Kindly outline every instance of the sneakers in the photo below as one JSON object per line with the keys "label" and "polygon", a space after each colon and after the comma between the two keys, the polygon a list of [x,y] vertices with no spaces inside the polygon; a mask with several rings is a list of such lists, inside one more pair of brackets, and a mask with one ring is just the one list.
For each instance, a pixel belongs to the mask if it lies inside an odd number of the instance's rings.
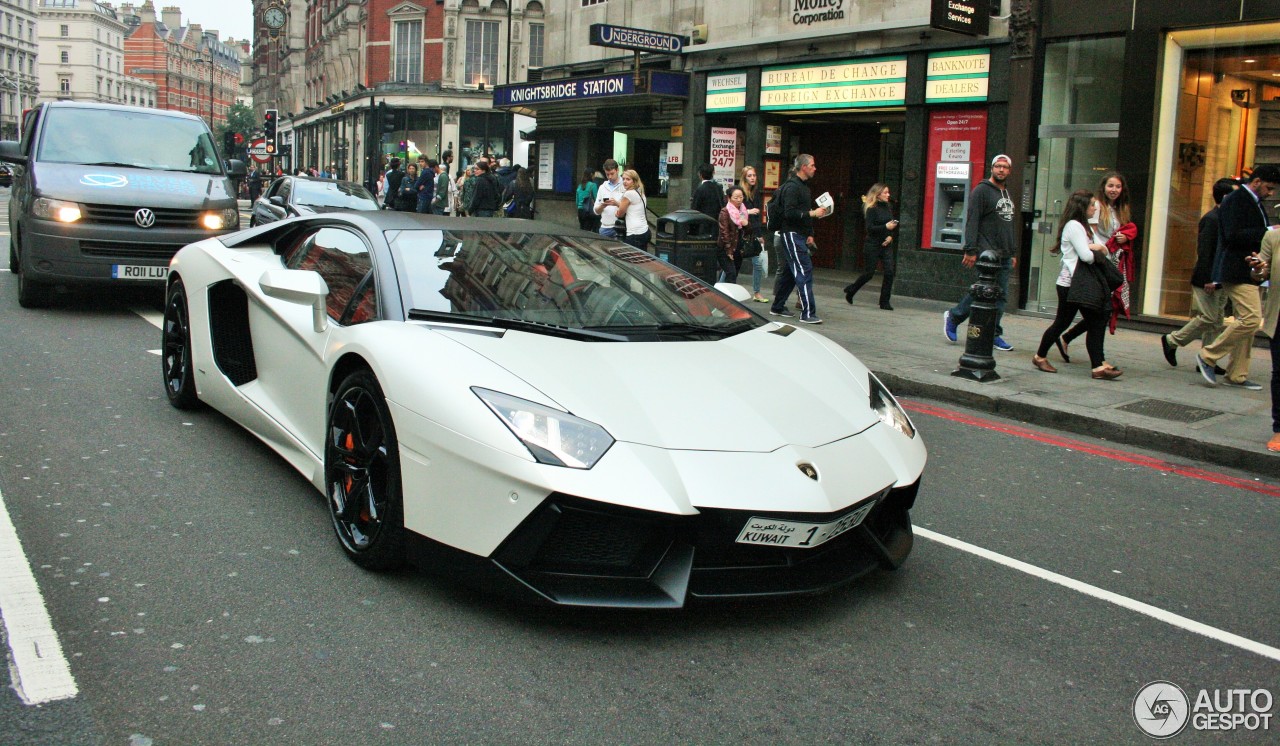
{"label": "sneakers", "polygon": [[997,336],[994,340],[993,345],[996,350],[1008,352],[1014,350],[1014,347],[1009,343],[1004,340],[1001,336]]}
{"label": "sneakers", "polygon": [[823,320],[815,316],[803,316],[799,319],[800,323],[811,324],[822,324]]}
{"label": "sneakers", "polygon": [[1263,386],[1247,379],[1240,382],[1234,382],[1230,380],[1224,380],[1224,382],[1227,386],[1246,389],[1252,391],[1261,391]]}
{"label": "sneakers", "polygon": [[957,325],[951,318],[949,311],[944,311],[944,328],[943,330],[944,336],[950,343],[957,343]]}
{"label": "sneakers", "polygon": [[1271,452],[1280,452],[1280,433],[1274,434],[1267,444],[1267,450]]}
{"label": "sneakers", "polygon": [[769,312],[771,315],[783,317],[792,317],[795,315],[784,308],[783,309],[771,308]]}
{"label": "sneakers", "polygon": [[1203,378],[1209,385],[1214,386],[1218,385],[1217,376],[1215,369],[1216,366],[1211,366],[1204,361],[1201,355],[1197,354],[1196,359],[1197,368]]}
{"label": "sneakers", "polygon": [[768,303],[770,299],[761,295],[757,294],[751,299],[755,302]]}
{"label": "sneakers", "polygon": [[1167,334],[1160,337],[1160,342],[1164,357],[1170,366],[1177,367],[1176,353],[1177,346],[1170,343]]}

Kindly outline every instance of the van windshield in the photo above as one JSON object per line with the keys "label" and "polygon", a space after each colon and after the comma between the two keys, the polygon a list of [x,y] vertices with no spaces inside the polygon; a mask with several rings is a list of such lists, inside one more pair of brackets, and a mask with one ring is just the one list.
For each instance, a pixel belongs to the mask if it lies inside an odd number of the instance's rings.
{"label": "van windshield", "polygon": [[213,174],[222,174],[222,167],[208,131],[202,121],[137,111],[107,109],[50,107],[45,114],[44,130],[37,159],[43,162],[108,165],[158,170]]}

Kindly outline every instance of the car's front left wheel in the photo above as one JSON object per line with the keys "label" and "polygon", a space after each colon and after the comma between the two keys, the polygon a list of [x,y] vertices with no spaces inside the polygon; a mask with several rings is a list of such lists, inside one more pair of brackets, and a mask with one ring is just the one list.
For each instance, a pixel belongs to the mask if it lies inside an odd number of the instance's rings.
{"label": "car's front left wheel", "polygon": [[333,525],[343,549],[354,562],[369,570],[389,570],[403,564],[405,538],[400,467],[394,426],[380,385],[371,371],[359,370],[348,376],[339,386],[329,412],[325,456],[326,492]]}
{"label": "car's front left wheel", "polygon": [[173,406],[180,409],[191,409],[199,405],[193,371],[189,310],[184,285],[180,279],[175,279],[167,290],[162,326],[162,364],[164,384],[168,399]]}

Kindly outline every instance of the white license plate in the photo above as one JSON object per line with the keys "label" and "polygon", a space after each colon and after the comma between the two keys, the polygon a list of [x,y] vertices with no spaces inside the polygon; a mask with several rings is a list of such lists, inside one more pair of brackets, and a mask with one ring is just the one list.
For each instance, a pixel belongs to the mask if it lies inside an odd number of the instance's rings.
{"label": "white license plate", "polygon": [[818,546],[858,526],[875,505],[877,501],[873,500],[834,521],[826,523],[812,523],[763,517],[753,517],[749,519],[736,540],[737,543],[787,547],[809,548]]}
{"label": "white license plate", "polygon": [[169,266],[135,265],[122,265],[118,264],[112,266],[112,275],[114,279],[137,280],[166,280],[169,272]]}

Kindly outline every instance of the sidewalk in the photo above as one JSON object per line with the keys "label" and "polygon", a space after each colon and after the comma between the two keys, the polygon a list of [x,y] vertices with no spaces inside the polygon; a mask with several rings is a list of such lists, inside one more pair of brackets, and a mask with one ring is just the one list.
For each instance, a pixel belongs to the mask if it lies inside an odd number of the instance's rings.
{"label": "sidewalk", "polygon": [[[1048,375],[1033,368],[1030,359],[1050,318],[1006,312],[1003,320],[1004,338],[1016,348],[1011,352],[994,352],[1000,380],[982,384],[950,375],[964,350],[963,345],[947,343],[942,332],[942,314],[952,303],[904,297],[893,297],[894,312],[878,309],[879,276],[860,291],[851,307],[844,301],[843,288],[855,274],[821,269],[814,274],[818,313],[825,323],[813,329],[853,351],[897,396],[931,398],[1031,423],[1248,471],[1271,478],[1280,478],[1280,454],[1269,453],[1264,446],[1271,435],[1270,356],[1266,349],[1254,347],[1249,379],[1264,386],[1262,392],[1206,384],[1195,369],[1196,344],[1178,350],[1178,367],[1170,367],[1163,358],[1158,333],[1119,329],[1105,339],[1107,360],[1126,372],[1116,381],[1092,380],[1083,337],[1070,346],[1071,364],[1062,362],[1055,349],[1047,356],[1060,373]],[[772,276],[762,286],[762,294],[772,298]],[[738,281],[750,288],[750,266]],[[756,310],[769,317],[766,304],[753,304]],[[961,343],[966,326],[960,325]]]}

